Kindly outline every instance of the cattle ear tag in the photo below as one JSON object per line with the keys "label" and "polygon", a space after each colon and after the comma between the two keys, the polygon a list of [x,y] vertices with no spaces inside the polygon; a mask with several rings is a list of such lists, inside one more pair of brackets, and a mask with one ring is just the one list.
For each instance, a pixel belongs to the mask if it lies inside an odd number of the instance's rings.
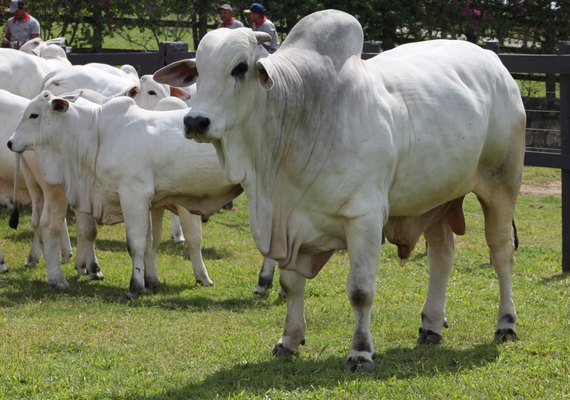
{"label": "cattle ear tag", "polygon": [[58,98],[52,100],[52,110],[59,112],[65,112],[68,110],[69,106],[69,102],[66,100]]}

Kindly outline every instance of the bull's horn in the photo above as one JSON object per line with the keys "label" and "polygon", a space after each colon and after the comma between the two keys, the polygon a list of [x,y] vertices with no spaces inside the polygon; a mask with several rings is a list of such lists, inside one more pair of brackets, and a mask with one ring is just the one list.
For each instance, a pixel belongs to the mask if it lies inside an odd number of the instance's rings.
{"label": "bull's horn", "polygon": [[265,42],[270,42],[273,40],[272,39],[271,35],[265,32],[258,31],[254,31],[256,32],[253,32],[257,40],[258,44],[261,44]]}

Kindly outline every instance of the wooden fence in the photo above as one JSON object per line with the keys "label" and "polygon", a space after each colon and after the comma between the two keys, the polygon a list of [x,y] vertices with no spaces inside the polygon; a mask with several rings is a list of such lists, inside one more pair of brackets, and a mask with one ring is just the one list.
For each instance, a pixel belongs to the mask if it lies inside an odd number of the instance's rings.
{"label": "wooden fence", "polygon": [[[554,74],[558,76],[560,88],[560,106],[559,115],[561,144],[560,148],[548,149],[527,148],[525,154],[525,165],[542,167],[557,168],[561,170],[562,205],[562,273],[570,273],[570,41],[559,43],[559,54],[552,55],[498,54],[501,60],[512,74]],[[159,51],[155,52],[120,52],[89,54],[79,54],[69,53],[68,57],[72,64],[85,64],[91,62],[97,62],[115,65],[131,64],[138,70],[140,75],[153,73],[160,68],[175,61],[194,57],[195,53],[188,51],[188,44],[180,42],[166,42],[160,44]],[[362,57],[366,59],[378,54],[374,51],[374,47],[366,46]],[[498,51],[497,44],[492,42],[486,46],[492,50]]]}

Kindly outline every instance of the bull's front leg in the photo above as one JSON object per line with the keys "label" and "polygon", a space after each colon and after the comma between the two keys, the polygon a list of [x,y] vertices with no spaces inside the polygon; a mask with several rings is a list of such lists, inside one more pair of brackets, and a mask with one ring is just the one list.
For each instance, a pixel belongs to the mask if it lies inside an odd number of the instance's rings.
{"label": "bull's front leg", "polygon": [[129,254],[132,259],[132,273],[129,288],[129,292],[125,295],[130,299],[134,299],[144,292],[145,288],[145,254],[149,233],[150,225],[149,221],[150,217],[149,213],[150,197],[138,195],[134,190],[126,190],[119,192],[121,207],[124,218],[126,233],[127,247]]}
{"label": "bull's front leg", "polygon": [[350,262],[350,270],[348,278],[348,296],[355,315],[355,328],[347,361],[347,368],[351,371],[361,370],[368,371],[375,369],[373,358],[375,352],[371,334],[371,315],[375,292],[377,265],[379,260],[382,235],[382,220],[381,216],[374,217],[369,216],[348,220],[346,229],[347,245]]}
{"label": "bull's front leg", "polygon": [[94,217],[88,214],[79,212],[76,211],[77,239],[77,254],[75,258],[75,267],[79,275],[89,275],[90,278],[94,280],[99,280],[103,279],[103,275],[100,269],[95,250],[95,242],[97,234],[97,225]]}
{"label": "bull's front leg", "polygon": [[46,264],[48,284],[52,285],[58,288],[67,288],[68,284],[64,276],[60,263],[59,252],[61,245],[61,239],[66,236],[63,230],[68,204],[63,191],[48,191],[45,195],[45,202],[40,221],[41,238],[43,242],[44,257]]}
{"label": "bull's front leg", "polygon": [[441,342],[442,338],[442,328],[447,326],[447,321],[445,315],[446,293],[447,284],[450,270],[454,260],[455,239],[452,231],[446,219],[438,222],[427,229],[424,234],[427,244],[427,248],[429,264],[429,281],[426,299],[422,309],[421,316],[422,323],[419,332],[418,340],[420,343],[433,344],[437,344]]}
{"label": "bull's front leg", "polygon": [[280,270],[280,283],[287,296],[287,313],[284,332],[273,350],[274,356],[287,356],[299,354],[299,346],[305,343],[306,326],[304,310],[304,298],[306,278],[294,271]]}
{"label": "bull's front leg", "polygon": [[182,207],[177,207],[181,228],[185,238],[192,266],[195,279],[197,283],[203,286],[211,286],[215,284],[209,277],[202,255],[202,221],[201,216],[192,214]]}

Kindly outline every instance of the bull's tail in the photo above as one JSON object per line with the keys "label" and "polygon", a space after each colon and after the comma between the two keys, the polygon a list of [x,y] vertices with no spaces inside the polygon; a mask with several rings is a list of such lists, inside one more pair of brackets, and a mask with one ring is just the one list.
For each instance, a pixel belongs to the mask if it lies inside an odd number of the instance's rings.
{"label": "bull's tail", "polygon": [[13,205],[14,206],[9,222],[9,226],[13,229],[17,229],[19,221],[19,211],[17,203],[17,197],[18,183],[20,163],[21,153],[15,153],[15,163],[14,182]]}

